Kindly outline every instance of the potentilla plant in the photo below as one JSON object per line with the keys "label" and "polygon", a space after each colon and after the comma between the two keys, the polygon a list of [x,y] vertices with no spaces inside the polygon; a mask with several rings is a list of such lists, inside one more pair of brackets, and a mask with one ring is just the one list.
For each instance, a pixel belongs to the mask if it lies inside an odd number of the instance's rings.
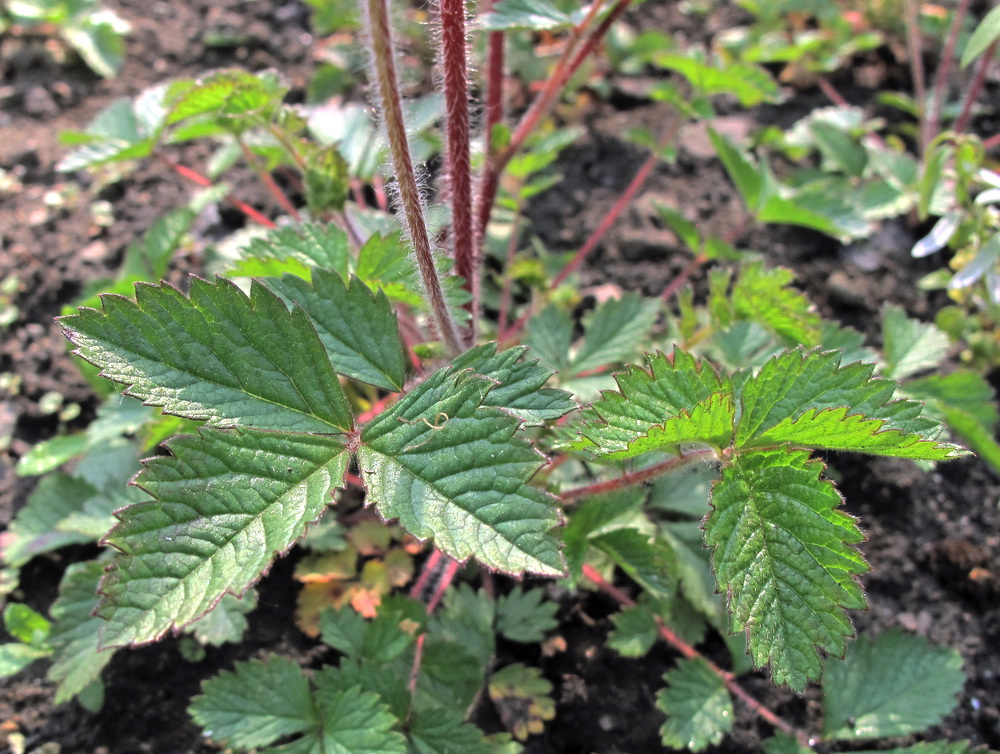
{"label": "potentilla plant", "polygon": [[[104,563],[76,570],[60,611],[100,637],[100,649],[77,634],[51,642],[46,624],[20,612],[10,617],[37,657],[55,651],[79,690],[101,672],[97,658],[241,610],[233,605],[297,541],[329,556],[328,570],[353,574],[359,554],[375,550],[345,524],[365,519],[338,490],[350,486],[364,490],[364,506],[432,547],[407,597],[371,585],[409,580],[388,534],[349,603],[322,611],[313,629],[341,658],[310,673],[281,657],[245,662],[205,683],[190,712],[208,737],[234,749],[294,752],[517,751],[511,736],[486,736],[465,718],[487,694],[514,738],[536,734],[555,713],[551,682],[519,663],[495,670],[496,638],[535,643],[554,627],[556,607],[536,588],[496,596],[491,573],[551,578],[599,588],[621,605],[610,642],[620,653],[637,657],[662,638],[682,655],[657,698],[665,746],[698,749],[719,741],[732,725],[734,695],[779,731],[770,750],[794,751],[827,741],[910,735],[942,719],[963,683],[958,654],[894,632],[855,642],[848,612],[867,605],[857,577],[869,568],[857,547],[863,538],[816,452],[848,451],[938,463],[963,455],[915,400],[902,399],[854,334],[820,321],[784,270],[768,270],[758,262],[711,274],[709,303],[697,308],[678,284],[678,312],[633,294],[604,303],[578,323],[555,302],[525,310],[499,333],[485,312],[482,247],[503,171],[629,1],[597,2],[572,17],[545,2],[500,2],[483,19],[489,31],[482,175],[473,181],[466,4],[443,0],[436,6],[445,110],[444,177],[451,220],[432,234],[405,127],[387,0],[365,0],[374,104],[383,124],[407,255],[392,235],[303,221],[255,240],[251,255],[264,274],[242,287],[229,278],[192,279],[187,293],[165,283],[136,285],[134,300],[114,293],[61,321],[78,354],[143,402],[201,426],[166,443],[169,454],[149,459],[134,481],[146,498],[122,508],[104,541],[118,552]],[[563,55],[534,103],[513,129],[502,125],[503,36],[545,15],[568,28]],[[737,674],[766,666],[775,682],[799,691],[824,676],[825,718],[823,732],[800,731],[752,698],[737,681]],[[733,636],[732,671],[707,660],[697,648],[708,629]],[[483,566],[482,588],[452,582],[467,561]],[[626,365],[611,382],[607,372],[633,355],[637,342],[650,344],[642,363]],[[94,616],[78,609],[88,587],[101,595]],[[219,94],[208,85],[183,92],[182,103]],[[241,101],[231,77],[223,104]],[[408,305],[404,295],[419,280],[420,300]],[[890,370],[908,355],[895,350]]]}

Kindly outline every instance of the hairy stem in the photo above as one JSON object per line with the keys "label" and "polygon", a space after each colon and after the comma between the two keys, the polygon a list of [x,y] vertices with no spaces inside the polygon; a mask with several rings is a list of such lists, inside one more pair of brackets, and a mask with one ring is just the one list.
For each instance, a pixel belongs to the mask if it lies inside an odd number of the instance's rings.
{"label": "hairy stem", "polygon": [[456,274],[464,278],[466,290],[471,294],[470,310],[472,314],[472,322],[468,332],[466,345],[470,345],[475,333],[480,303],[480,263],[473,223],[470,152],[470,126],[466,47],[465,0],[440,0],[441,40],[441,59],[446,110],[446,138],[445,147],[446,173],[449,183],[452,206],[452,237]]}
{"label": "hairy stem", "polygon": [[985,82],[986,75],[1000,40],[994,40],[978,61],[973,80],[965,96],[960,114],[953,127],[954,131],[958,133],[964,132],[970,119],[972,110]]}
{"label": "hairy stem", "polygon": [[402,111],[387,4],[387,0],[365,0],[367,28],[370,39],[374,76],[377,92],[377,108],[383,120],[398,187],[400,209],[414,252],[437,332],[448,349],[455,355],[463,350],[458,330],[449,310],[435,263],[425,218],[424,210],[412,162]]}
{"label": "hairy stem", "polygon": [[636,471],[628,472],[619,477],[609,480],[573,488],[560,494],[559,498],[564,503],[569,503],[589,497],[645,482],[663,474],[669,473],[698,460],[708,460],[719,456],[713,448],[688,452],[681,455]]}
{"label": "hairy stem", "polygon": [[[810,739],[807,733],[794,727],[753,697],[736,682],[734,674],[719,667],[672,631],[658,615],[656,619],[659,635],[678,652],[689,659],[701,658],[723,682],[729,691],[747,705],[751,711],[776,728],[795,737],[802,746],[810,746]],[[636,606],[636,602],[628,594],[607,582],[589,563],[582,566],[583,575],[602,591],[624,607]]]}

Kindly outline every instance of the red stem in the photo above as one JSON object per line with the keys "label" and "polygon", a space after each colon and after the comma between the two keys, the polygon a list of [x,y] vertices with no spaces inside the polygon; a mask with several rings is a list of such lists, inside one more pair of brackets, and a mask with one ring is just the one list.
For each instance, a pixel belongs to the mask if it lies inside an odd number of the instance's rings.
{"label": "red stem", "polygon": [[[162,154],[157,154],[157,159],[178,174],[202,187],[207,188],[213,186],[212,181],[190,168],[179,164]],[[228,195],[225,200],[238,209],[249,219],[269,229],[277,226],[274,222],[249,205]]]}
{"label": "red stem", "polygon": [[689,452],[676,458],[670,459],[633,472],[628,472],[614,479],[573,488],[560,494],[559,498],[565,504],[596,495],[644,482],[663,474],[671,472],[698,460],[717,458],[719,454],[713,449],[706,449]]}
{"label": "red stem", "polygon": [[974,78],[964,99],[962,110],[953,127],[954,132],[963,133],[968,125],[972,110],[984,84],[986,75],[1000,40],[995,40],[984,53],[978,62]]}
{"label": "red stem", "polygon": [[983,146],[987,151],[999,146],[1000,146],[1000,132],[988,138],[983,141]]}
{"label": "red stem", "polygon": [[449,184],[452,207],[452,232],[455,273],[465,279],[465,289],[473,296],[469,306],[472,315],[472,322],[466,334],[467,345],[471,345],[475,330],[480,296],[479,271],[480,264],[473,227],[470,153],[469,92],[467,70],[465,0],[440,0],[441,42],[441,56],[446,112],[446,141],[445,146],[446,174]]}
{"label": "red stem", "polygon": [[959,0],[942,54],[942,58],[933,83],[933,99],[928,116],[922,128],[922,144],[924,148],[934,139],[939,130],[940,117],[947,89],[948,79],[954,60],[954,51],[961,28],[962,23],[967,13],[970,0]]}
{"label": "red stem", "polygon": [[277,184],[270,172],[260,166],[255,156],[246,144],[241,138],[236,138],[241,150],[250,167],[262,182],[280,207],[298,223],[301,223],[301,217],[297,209],[288,197]]}
{"label": "red stem", "polygon": [[[810,747],[809,734],[796,728],[754,698],[736,682],[734,674],[721,668],[673,632],[659,616],[655,618],[660,636],[683,656],[692,659],[701,658],[723,682],[731,693],[745,703],[751,711],[776,728],[795,737],[802,746]],[[631,607],[636,605],[635,601],[623,591],[608,582],[589,564],[584,564],[582,568],[583,575],[592,582],[602,591],[624,607]]]}
{"label": "red stem", "polygon": [[661,295],[662,301],[668,301],[686,284],[689,279],[709,258],[703,253],[699,253],[696,257],[689,262],[685,267],[664,289]]}

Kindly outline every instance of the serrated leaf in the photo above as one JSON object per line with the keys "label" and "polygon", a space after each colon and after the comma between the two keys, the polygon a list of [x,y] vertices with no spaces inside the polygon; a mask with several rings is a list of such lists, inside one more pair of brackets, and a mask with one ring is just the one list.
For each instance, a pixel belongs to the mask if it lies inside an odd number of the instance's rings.
{"label": "serrated leaf", "polygon": [[300,306],[312,320],[337,372],[345,376],[392,391],[402,391],[405,379],[406,365],[396,317],[385,295],[380,292],[375,294],[357,278],[351,277],[347,285],[337,273],[322,269],[314,269],[311,286],[299,277],[287,275],[280,279],[268,279],[269,287],[287,303]]}
{"label": "serrated leaf", "polygon": [[491,754],[495,751],[478,727],[463,721],[463,715],[453,710],[440,709],[423,711],[415,715],[409,727],[410,754]]}
{"label": "serrated leaf", "polygon": [[781,268],[765,269],[763,262],[753,262],[742,268],[732,290],[730,300],[736,317],[759,323],[772,332],[787,346],[803,345],[812,347],[820,343],[820,319],[805,296],[789,286],[794,278],[791,272]]}
{"label": "serrated leaf", "polygon": [[779,87],[766,69],[754,65],[737,63],[729,61],[720,68],[690,56],[662,54],[655,56],[654,61],[658,66],[675,71],[685,77],[697,91],[706,95],[730,94],[738,98],[743,107],[751,107],[764,102],[772,102],[777,100],[779,95]]}
{"label": "serrated leaf", "polygon": [[908,318],[903,309],[891,305],[884,308],[882,314],[883,352],[886,367],[885,371],[886,375],[895,379],[903,379],[921,371],[939,366],[949,350],[950,344],[948,336],[932,324],[927,324]]}
{"label": "serrated leaf", "polygon": [[731,631],[746,631],[751,654],[757,667],[770,663],[773,679],[800,691],[808,680],[819,677],[823,665],[817,647],[840,656],[853,630],[844,608],[861,609],[866,603],[856,577],[868,567],[853,545],[863,538],[853,518],[836,509],[842,500],[830,482],[819,479],[823,464],[809,459],[807,452],[781,450],[742,453],[723,469],[722,478],[712,487],[712,510],[704,524],[706,544],[713,549],[712,558],[719,586],[728,595]]}
{"label": "serrated leaf", "polygon": [[541,676],[541,671],[537,668],[524,666],[521,662],[506,666],[491,676],[488,687],[489,694],[506,728],[512,732],[517,739],[524,740],[530,735],[543,733],[545,721],[552,720],[555,716],[555,703],[549,695],[552,690],[552,684]]}
{"label": "serrated leaf", "polygon": [[50,639],[54,652],[52,663],[48,671],[48,678],[58,683],[55,699],[57,704],[63,703],[82,692],[92,683],[100,678],[100,673],[115,654],[111,651],[98,652],[98,632],[104,620],[92,614],[97,601],[97,589],[105,564],[99,560],[71,565],[66,571],[60,584],[59,595],[50,609],[54,623]]}
{"label": "serrated leaf", "polygon": [[555,616],[559,606],[557,602],[543,601],[544,594],[542,589],[530,589],[525,591],[518,585],[510,593],[499,598],[496,605],[496,630],[508,640],[525,643],[539,642],[543,640],[546,632],[550,631],[558,625]]}
{"label": "serrated leaf", "polygon": [[391,614],[387,616],[381,613],[372,620],[367,620],[350,607],[342,607],[337,610],[328,609],[321,615],[320,622],[323,642],[352,658],[379,664],[387,663],[399,656],[413,643],[413,637],[401,628],[398,616]]}
{"label": "serrated leaf", "polygon": [[292,661],[279,656],[271,656],[265,661],[238,662],[233,671],[225,671],[202,684],[202,694],[194,698],[188,710],[194,721],[205,730],[205,736],[235,747],[248,748],[267,746],[282,737],[304,732],[319,726],[319,713],[314,704],[309,684],[301,669]]}
{"label": "serrated leaf", "polygon": [[103,312],[82,308],[79,314],[61,318],[67,336],[77,346],[76,353],[102,369],[101,375],[127,385],[127,393],[182,417],[207,421],[212,426],[329,433],[350,430],[353,420],[348,402],[311,322],[300,308],[289,312],[279,298],[258,283],[252,284],[249,298],[230,281],[219,278],[213,283],[192,277],[190,299],[168,284],[136,286],[137,302],[113,295],[102,297]]}
{"label": "serrated leaf", "polygon": [[238,69],[230,69],[213,73],[201,81],[189,80],[178,81],[170,88],[167,99],[171,106],[167,122],[171,125],[182,120],[198,116],[207,116],[230,122],[233,127],[241,130],[247,127],[254,116],[265,116],[282,101],[287,89],[272,72],[266,71],[257,75]]}
{"label": "serrated leaf", "polygon": [[385,520],[398,518],[403,529],[422,539],[433,537],[440,550],[462,561],[472,556],[488,567],[511,573],[562,574],[564,566],[557,541],[550,531],[561,522],[552,496],[526,483],[542,463],[540,455],[526,442],[514,437],[520,421],[506,412],[482,405],[494,383],[483,377],[449,367],[439,370],[363,428],[358,459],[368,491],[367,503],[376,505]]}
{"label": "serrated leaf", "polygon": [[619,392],[606,392],[583,413],[582,434],[587,438],[576,446],[596,452],[617,452],[628,449],[630,443],[645,435],[653,428],[707,400],[715,393],[732,393],[728,378],[718,376],[712,369],[683,351],[675,350],[672,359],[663,354],[647,355],[649,372],[637,366],[626,366],[626,371],[615,375]]}
{"label": "serrated leaf", "polygon": [[554,305],[549,305],[527,321],[525,343],[549,366],[561,373],[565,372],[569,359],[570,349],[573,339],[573,322],[569,315]]}
{"label": "serrated leaf", "polygon": [[804,351],[797,349],[776,355],[762,367],[757,374],[747,379],[739,399],[743,409],[737,428],[735,446],[741,447],[754,437],[771,429],[788,419],[794,419],[811,410],[848,408],[851,414],[860,414],[870,419],[886,419],[886,428],[922,434],[921,430],[935,425],[920,419],[920,403],[903,400],[892,401],[896,383],[872,376],[875,365],[861,362],[840,366],[840,354],[833,352]]}
{"label": "serrated leaf", "polygon": [[240,597],[226,593],[209,613],[189,625],[187,631],[193,635],[201,644],[219,646],[228,642],[236,643],[241,640],[248,626],[246,615],[256,609],[258,600],[256,590],[250,589]]}
{"label": "serrated leaf", "polygon": [[792,445],[821,449],[862,452],[877,455],[926,460],[947,460],[967,453],[958,446],[924,439],[922,435],[908,433],[885,427],[886,422],[878,419],[867,419],[858,414],[850,415],[848,407],[835,409],[811,410],[794,418],[786,419],[770,429],[757,435],[742,447],[760,447],[786,443]]}
{"label": "serrated leaf", "polygon": [[903,736],[919,732],[941,721],[957,704],[957,696],[965,682],[961,657],[956,650],[945,647],[931,647],[923,638],[891,629],[874,639],[864,635],[852,644],[843,660],[830,659],[824,679],[824,739],[859,739]]}
{"label": "serrated leaf", "polygon": [[659,425],[652,426],[647,433],[630,442],[626,450],[609,451],[613,444],[605,441],[598,455],[609,460],[621,460],[652,451],[667,451],[683,445],[700,445],[718,449],[726,447],[732,439],[735,408],[731,395],[715,394],[698,403],[689,411],[683,410],[676,416]]}
{"label": "serrated leaf", "polygon": [[642,657],[648,653],[659,637],[658,627],[655,621],[654,616],[648,605],[639,604],[626,607],[610,617],[614,626],[608,636],[607,645],[624,657]]}
{"label": "serrated leaf", "polygon": [[721,678],[713,672],[705,660],[700,657],[680,660],[677,667],[663,676],[668,686],[657,693],[656,707],[667,716],[667,721],[660,729],[663,745],[687,751],[699,751],[719,742],[732,728],[734,713],[731,697]]}
{"label": "serrated leaf", "polygon": [[398,725],[398,721],[376,694],[362,690],[358,687],[343,689],[336,674],[328,668],[319,672],[315,678],[315,700],[320,722],[320,729],[290,745],[283,746],[275,751],[316,754],[406,754],[407,749],[404,735],[393,729]]}
{"label": "serrated leaf", "polygon": [[650,329],[658,317],[660,306],[658,300],[646,298],[629,292],[618,299],[611,299],[603,303],[583,320],[584,334],[581,342],[569,361],[566,378],[619,363],[634,354],[638,344],[646,340]]}
{"label": "serrated leaf", "polygon": [[267,569],[275,556],[287,550],[323,512],[334,489],[340,485],[348,460],[342,444],[333,436],[302,436],[241,430],[231,431],[203,430],[201,436],[178,437],[168,445],[173,456],[150,459],[135,482],[157,499],[122,509],[121,522],[107,535],[107,541],[123,552],[102,580],[99,613],[108,620],[102,631],[102,647],[151,642],[172,628],[182,627],[203,615],[227,593],[241,594]]}
{"label": "serrated leaf", "polygon": [[453,361],[453,368],[469,370],[499,382],[486,396],[483,405],[506,409],[522,420],[526,426],[541,426],[547,421],[557,419],[577,407],[570,393],[561,390],[542,387],[551,375],[551,371],[541,366],[537,361],[522,361],[527,349],[519,346],[498,353],[496,343],[486,343],[470,349]]}
{"label": "serrated leaf", "polygon": [[255,276],[263,274],[252,265],[258,260],[276,260],[284,263],[293,260],[305,267],[304,275],[307,280],[311,279],[310,272],[313,268],[321,268],[334,271],[347,280],[350,269],[350,252],[348,238],[345,231],[333,224],[305,223],[292,227],[284,227],[269,231],[262,237],[254,238],[239,251],[244,260],[234,269],[234,274]]}

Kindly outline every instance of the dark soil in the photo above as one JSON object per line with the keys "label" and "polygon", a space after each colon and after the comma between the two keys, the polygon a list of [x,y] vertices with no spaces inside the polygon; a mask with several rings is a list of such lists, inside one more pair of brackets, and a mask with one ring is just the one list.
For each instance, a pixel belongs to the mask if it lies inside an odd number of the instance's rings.
{"label": "dark soil", "polygon": [[[54,318],[93,279],[113,274],[125,247],[164,212],[184,204],[190,188],[167,169],[151,162],[111,188],[100,189],[86,175],[58,175],[59,131],[81,128],[115,97],[132,97],[154,82],[233,64],[282,70],[301,94],[313,65],[305,6],[299,3],[246,3],[235,0],[175,2],[117,0],[108,4],[133,24],[125,71],[105,82],[78,65],[56,65],[35,42],[5,38],[0,49],[0,167],[21,184],[0,202],[0,280],[17,275],[19,318],[0,341],[0,373],[16,374],[20,388],[0,394],[0,437],[11,436],[9,448],[0,454],[0,525],[10,522],[36,481],[13,475],[13,465],[34,443],[53,436],[61,426],[37,404],[46,392],[57,391],[83,409],[68,428],[82,428],[93,416],[97,401],[69,355]],[[859,629],[901,627],[961,651],[968,679],[957,710],[927,736],[1000,748],[1000,491],[997,478],[975,459],[946,464],[928,474],[906,462],[839,457],[828,458],[851,513],[859,517],[869,537],[863,548],[873,570],[864,580],[872,608],[854,617]],[[676,239],[656,219],[655,204],[680,208],[710,233],[735,236],[737,247],[762,251],[771,263],[789,266],[822,314],[877,337],[880,307],[895,302],[915,317],[930,318],[941,302],[918,293],[915,283],[936,261],[911,259],[907,253],[917,232],[902,221],[890,222],[871,241],[848,249],[823,236],[795,229],[749,226],[740,202],[699,128],[682,130],[677,164],[658,166],[640,198],[609,234],[581,276],[584,287],[611,284],[656,295],[688,262]],[[200,663],[182,661],[176,640],[117,654],[106,672],[107,700],[101,713],[90,714],[74,703],[56,708],[42,662],[30,667],[0,688],[0,735],[17,729],[27,736],[30,752],[45,742],[59,743],[64,753],[218,752],[189,720],[185,708],[203,680],[238,660],[276,651],[309,665],[330,655],[293,627],[292,553],[265,578],[245,643],[211,649]],[[676,657],[662,645],[641,661],[625,660],[604,645],[615,605],[599,594],[577,597],[554,592],[561,603],[559,632],[568,648],[551,658],[533,657],[556,687],[557,719],[526,745],[530,753],[660,751],[655,695]],[[531,230],[553,251],[578,248],[628,183],[645,154],[620,139],[627,127],[658,126],[671,115],[625,82],[614,82],[611,104],[590,104],[563,114],[585,125],[589,135],[566,151],[558,164],[565,180],[530,207]],[[724,6],[701,24],[666,3],[642,5],[630,23],[700,39],[738,20],[740,10]],[[93,554],[90,548],[74,548],[36,559],[23,571],[19,599],[46,610],[65,565]],[[772,687],[763,675],[744,679],[749,691],[793,723],[820,728],[818,690],[801,697]],[[750,117],[733,112],[718,125],[738,135],[770,120],[785,126],[826,101],[807,89],[782,106]],[[867,103],[873,95],[857,79],[906,77],[880,58],[864,59],[834,82],[856,102]],[[738,705],[736,732],[713,752],[757,751],[771,730]],[[95,224],[89,208],[96,199],[110,201],[116,222],[108,229]],[[223,29],[244,40],[231,48],[208,47],[203,36],[210,29]],[[268,214],[277,211],[250,181],[239,196]],[[79,190],[60,208],[47,205],[46,194]],[[239,226],[240,216],[223,214],[218,234]],[[484,708],[476,718],[499,729],[497,714]],[[180,261],[197,268],[197,257]]]}

